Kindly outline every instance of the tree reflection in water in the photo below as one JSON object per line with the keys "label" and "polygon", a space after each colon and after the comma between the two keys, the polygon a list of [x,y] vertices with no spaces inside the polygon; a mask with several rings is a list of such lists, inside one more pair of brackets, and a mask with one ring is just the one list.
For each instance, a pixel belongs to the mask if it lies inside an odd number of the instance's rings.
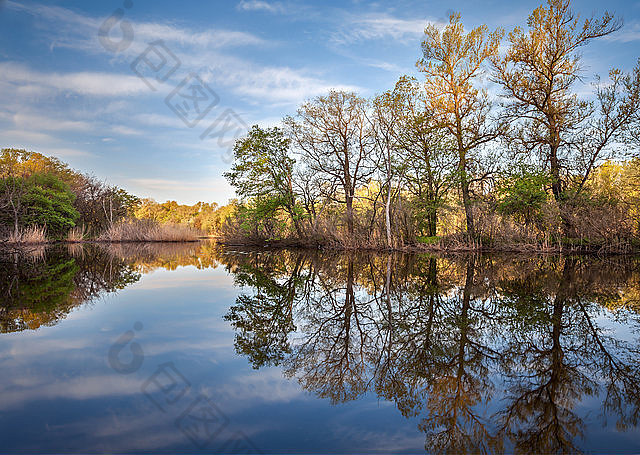
{"label": "tree reflection in water", "polygon": [[416,419],[425,437],[425,449],[435,453],[578,453],[587,428],[583,402],[590,398],[600,403],[600,420],[614,420],[619,432],[637,426],[640,413],[640,340],[636,337],[640,326],[640,275],[637,261],[627,258],[600,260],[589,257],[472,256],[448,258],[419,255],[385,255],[287,250],[234,252],[205,242],[197,244],[115,246],[93,245],[0,255],[0,327],[3,333],[55,324],[74,308],[134,283],[145,273],[161,267],[170,270],[187,265],[203,269],[224,265],[241,290],[225,317],[235,331],[235,349],[256,368],[277,365],[309,391],[338,405],[370,393],[394,403],[403,416]]}
{"label": "tree reflection in water", "polygon": [[231,256],[226,259],[239,285],[247,287],[226,316],[236,330],[236,348],[256,367],[279,364],[306,389],[337,403],[353,400],[369,391],[394,402],[405,417],[419,417],[419,429],[426,434],[425,448],[435,453],[501,453],[508,447],[517,453],[578,453],[586,426],[577,406],[588,397],[601,397],[601,418],[615,418],[618,430],[637,426],[640,406],[639,340],[626,340],[609,329],[613,320],[638,329],[638,262],[626,259],[603,261],[582,257],[523,258],[475,257],[448,259],[423,256],[285,253],[279,252]]}

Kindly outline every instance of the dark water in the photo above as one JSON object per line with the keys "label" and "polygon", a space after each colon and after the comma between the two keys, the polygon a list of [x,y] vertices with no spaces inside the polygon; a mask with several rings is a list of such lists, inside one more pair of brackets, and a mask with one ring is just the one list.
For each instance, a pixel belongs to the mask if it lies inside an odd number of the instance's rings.
{"label": "dark water", "polygon": [[640,261],[628,258],[485,256],[445,258],[426,256],[227,250],[205,243],[188,245],[78,246],[0,255],[0,453],[120,452],[271,453],[305,452],[500,453],[640,453]]}

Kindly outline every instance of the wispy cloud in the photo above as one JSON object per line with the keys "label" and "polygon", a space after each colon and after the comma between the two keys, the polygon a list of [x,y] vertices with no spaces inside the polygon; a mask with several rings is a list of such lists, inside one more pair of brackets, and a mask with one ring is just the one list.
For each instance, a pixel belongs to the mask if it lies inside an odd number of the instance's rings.
{"label": "wispy cloud", "polygon": [[[163,40],[168,44],[173,44],[183,46],[196,46],[200,48],[217,49],[251,45],[267,45],[266,40],[248,32],[216,28],[209,28],[202,30],[198,30],[182,27],[166,22],[142,22],[130,21],[134,32],[134,43],[122,56],[137,55],[144,50],[149,42]],[[49,32],[51,47],[65,47],[88,51],[93,51],[102,53],[109,52],[100,45],[97,35],[98,30],[105,18],[93,17],[76,13],[70,9],[54,6],[32,4],[22,5],[9,0],[6,5],[11,9],[29,14],[36,18],[36,23],[40,28]]]}
{"label": "wispy cloud", "polygon": [[269,2],[261,0],[241,0],[239,4],[237,5],[237,9],[245,11],[263,11],[271,13],[282,13],[286,11],[285,6],[280,2]]}
{"label": "wispy cloud", "polygon": [[41,94],[56,90],[84,95],[101,96],[121,96],[148,93],[148,89],[138,77],[131,75],[97,72],[45,73],[33,70],[21,64],[10,62],[1,62],[0,67],[0,81],[14,85],[17,90],[26,89],[34,93]]}
{"label": "wispy cloud", "polygon": [[[150,42],[162,39],[182,62],[181,72],[198,71],[202,77],[231,90],[237,94],[249,98],[249,102],[269,101],[284,104],[295,103],[333,88],[356,89],[356,87],[332,83],[325,80],[322,75],[305,70],[279,66],[265,66],[222,52],[225,48],[250,45],[266,46],[270,43],[248,32],[216,29],[200,31],[165,23],[132,22],[136,41],[122,56],[131,60],[145,49]],[[73,91],[82,95],[112,96],[148,93],[148,88],[132,74],[128,75],[89,72],[65,74],[49,73],[38,73],[18,64],[5,63],[0,65],[0,80],[9,80],[24,94],[42,95],[47,93],[47,88]],[[66,36],[63,42],[58,39],[55,46],[63,46],[87,52],[94,51],[106,52],[100,47],[96,35],[102,20],[88,17],[60,7],[37,5],[26,6],[9,2],[10,7],[47,20],[41,25],[57,37]],[[246,0],[240,3],[237,7],[246,10],[267,10],[271,12],[285,10],[283,3]],[[60,33],[64,29],[69,33]]]}
{"label": "wispy cloud", "polygon": [[417,40],[423,35],[425,26],[429,23],[436,23],[435,21],[426,19],[403,19],[382,13],[347,18],[342,30],[333,34],[332,41],[343,44],[351,43],[361,41],[366,41],[388,39],[398,42],[408,42]]}
{"label": "wispy cloud", "polygon": [[36,124],[39,130],[58,131],[90,131],[94,126],[89,122],[74,120],[68,120],[44,116],[43,115],[23,113],[17,113],[13,115],[12,119],[16,127],[22,129],[30,129]]}
{"label": "wispy cloud", "polygon": [[625,25],[622,29],[612,34],[605,37],[604,39],[610,41],[626,43],[632,42],[640,40],[640,22],[635,21]]}
{"label": "wispy cloud", "polygon": [[330,89],[339,89],[351,91],[358,91],[360,87],[344,84],[333,84],[307,71],[293,69],[286,67],[262,67],[248,66],[242,62],[230,60],[224,65],[214,68],[211,74],[205,74],[213,79],[216,83],[230,87],[234,92],[249,98],[249,101],[259,102],[261,100],[285,104],[297,104],[310,97],[325,93]]}

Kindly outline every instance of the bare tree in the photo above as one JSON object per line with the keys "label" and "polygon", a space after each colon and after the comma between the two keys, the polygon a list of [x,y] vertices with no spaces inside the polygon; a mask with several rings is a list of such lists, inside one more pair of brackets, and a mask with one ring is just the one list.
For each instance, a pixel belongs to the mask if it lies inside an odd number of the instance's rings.
{"label": "bare tree", "polygon": [[[303,104],[298,110],[296,118],[287,117],[284,122],[289,128],[294,145],[302,156],[304,164],[312,171],[317,174],[321,188],[326,191],[324,196],[346,205],[347,233],[352,240],[354,231],[354,200],[356,190],[367,182],[375,170],[373,134],[367,116],[367,101],[354,93],[341,91],[332,91],[326,96],[320,96]],[[332,191],[338,187],[342,191]]]}

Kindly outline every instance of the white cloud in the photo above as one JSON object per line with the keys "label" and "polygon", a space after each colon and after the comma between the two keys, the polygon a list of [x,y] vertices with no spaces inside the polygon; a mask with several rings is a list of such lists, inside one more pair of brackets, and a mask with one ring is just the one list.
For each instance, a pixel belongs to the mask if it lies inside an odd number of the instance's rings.
{"label": "white cloud", "polygon": [[[173,47],[193,46],[203,49],[216,49],[252,45],[267,45],[264,39],[247,32],[216,28],[217,29],[195,30],[177,26],[171,23],[145,22],[132,21],[125,16],[125,20],[129,21],[134,32],[134,41],[130,47],[118,56],[128,58],[137,56],[146,49],[148,43],[162,39],[175,52],[179,51]],[[99,18],[83,15],[66,8],[33,4],[23,5],[10,1],[6,4],[11,9],[33,15],[40,20],[35,23],[49,33],[50,48],[65,47],[89,52],[106,53],[112,53],[102,47],[98,39],[98,31],[106,17]]]}
{"label": "white cloud", "polygon": [[341,31],[334,34],[332,38],[333,41],[341,44],[365,41],[388,39],[398,42],[407,42],[419,40],[423,34],[425,26],[429,23],[436,23],[427,19],[402,19],[391,16],[387,14],[370,14],[368,15],[348,18]]}
{"label": "white cloud", "polygon": [[35,114],[17,113],[13,115],[13,121],[16,127],[20,129],[30,129],[37,128],[38,130],[59,131],[88,131],[93,128],[92,124],[84,121],[70,120],[63,120],[59,118],[53,118]]}
{"label": "white cloud", "polygon": [[237,7],[239,10],[250,11],[264,11],[272,13],[282,13],[286,11],[286,10],[283,4],[279,2],[269,2],[261,0],[241,0]]}
{"label": "white cloud", "polygon": [[36,88],[38,93],[45,93],[54,94],[55,90],[74,93],[82,95],[105,96],[120,96],[135,95],[149,92],[148,88],[137,76],[100,72],[46,73],[35,71],[23,65],[11,62],[1,62],[0,67],[0,82],[8,83],[18,88],[26,86]]}
{"label": "white cloud", "polygon": [[626,43],[640,40],[640,22],[634,22],[627,24],[620,30],[612,34],[605,37],[604,39],[610,41]]}
{"label": "white cloud", "polygon": [[121,135],[140,135],[144,134],[144,132],[127,126],[121,125],[114,125],[109,127],[110,132]]}
{"label": "white cloud", "polygon": [[153,23],[134,23],[133,25],[137,39],[146,43],[158,40],[163,40],[168,44],[173,42],[178,44],[195,46],[208,49],[215,48],[222,48],[253,45],[263,45],[267,43],[264,40],[252,34],[240,31],[226,30],[217,29],[219,30],[196,31],[165,24]]}
{"label": "white cloud", "polygon": [[307,70],[302,70],[285,67],[262,67],[248,64],[244,61],[232,58],[226,58],[218,62],[219,66],[210,69],[202,75],[207,80],[211,80],[213,84],[220,84],[231,88],[234,92],[249,98],[249,102],[267,101],[277,103],[296,105],[308,98],[325,93],[331,89],[354,91],[361,91],[358,86],[331,83],[314,74]]}
{"label": "white cloud", "polygon": [[132,117],[132,120],[140,124],[148,126],[181,129],[185,128],[184,122],[175,116],[170,116],[158,114],[148,113],[144,113],[142,114],[138,114]]}
{"label": "white cloud", "polygon": [[40,149],[40,151],[47,155],[51,155],[53,156],[66,158],[64,157],[88,156],[91,156],[91,153],[81,150],[66,147],[60,148],[50,148]]}

